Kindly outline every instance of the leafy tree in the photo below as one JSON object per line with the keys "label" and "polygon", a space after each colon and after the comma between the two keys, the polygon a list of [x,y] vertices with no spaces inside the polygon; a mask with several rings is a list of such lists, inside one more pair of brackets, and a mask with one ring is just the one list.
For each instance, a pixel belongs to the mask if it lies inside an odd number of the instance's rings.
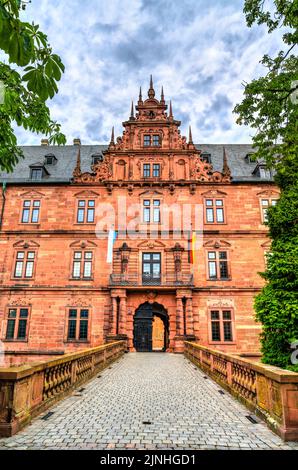
{"label": "leafy tree", "polygon": [[247,23],[249,27],[255,24],[267,26],[269,33],[278,28],[283,28],[283,48],[276,57],[264,56],[261,62],[266,67],[266,74],[245,85],[243,102],[235,107],[234,111],[238,114],[237,123],[248,125],[256,130],[253,141],[256,152],[255,156],[264,160],[275,173],[275,180],[282,192],[278,204],[268,210],[268,220],[269,234],[272,239],[271,253],[268,254],[266,272],[261,274],[266,281],[265,287],[255,300],[256,319],[262,323],[261,345],[263,356],[263,362],[298,371],[298,365],[291,364],[291,343],[298,340],[298,172],[298,59],[294,52],[298,39],[298,1],[276,0],[271,3],[271,10],[264,8],[268,3],[263,0],[246,0],[244,6]]}
{"label": "leafy tree", "polygon": [[64,66],[59,56],[53,53],[46,35],[39,30],[39,26],[25,22],[20,20],[20,13],[24,7],[24,2],[17,0],[0,0],[0,48],[7,54],[9,63],[0,62],[0,84],[4,85],[0,91],[0,170],[11,171],[22,155],[22,151],[17,145],[17,140],[13,128],[14,121],[25,129],[49,136],[49,143],[66,144],[66,138],[60,131],[60,124],[51,119],[49,109],[46,104],[46,100],[53,97],[58,92],[57,83],[60,79],[64,70]]}

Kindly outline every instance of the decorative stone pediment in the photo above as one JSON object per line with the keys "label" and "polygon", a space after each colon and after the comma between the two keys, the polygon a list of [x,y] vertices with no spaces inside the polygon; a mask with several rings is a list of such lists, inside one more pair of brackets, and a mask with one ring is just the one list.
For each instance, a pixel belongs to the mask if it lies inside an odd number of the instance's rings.
{"label": "decorative stone pediment", "polygon": [[261,245],[262,248],[266,248],[270,249],[271,247],[271,240],[268,240],[263,243]]}
{"label": "decorative stone pediment", "polygon": [[29,299],[25,297],[18,297],[18,298],[11,300],[8,301],[8,305],[9,307],[20,306],[24,307],[25,306],[29,305],[29,302],[28,304]]}
{"label": "decorative stone pediment", "polygon": [[217,249],[220,248],[227,248],[231,247],[231,244],[228,242],[224,240],[220,240],[216,239],[217,240],[212,239],[214,240],[209,240],[202,245],[205,246],[203,247],[210,248],[208,247]]}
{"label": "decorative stone pediment", "polygon": [[149,249],[160,248],[164,248],[166,245],[160,241],[158,240],[154,240],[150,241],[146,240],[147,241],[142,242],[136,246],[139,248],[144,248]]}
{"label": "decorative stone pediment", "polygon": [[89,247],[90,248],[96,247],[98,245],[92,241],[88,240],[84,241],[85,240],[81,240],[73,242],[70,245],[71,248],[79,248],[84,249]]}
{"label": "decorative stone pediment", "polygon": [[90,190],[83,190],[79,192],[74,194],[75,197],[85,198],[89,198],[90,197],[95,198],[100,197],[100,194],[94,191]]}
{"label": "decorative stone pediment", "polygon": [[216,189],[212,189],[205,192],[202,192],[201,195],[206,198],[208,197],[211,198],[221,197],[222,198],[227,196],[227,193],[222,191],[220,191]]}
{"label": "decorative stone pediment", "polygon": [[22,193],[21,193],[19,197],[22,198],[26,198],[30,199],[37,198],[41,198],[45,196],[45,194],[39,191],[33,190],[28,190],[30,191],[26,191]]}
{"label": "decorative stone pediment", "polygon": [[267,198],[276,197],[280,197],[280,193],[277,191],[272,189],[268,189],[257,193],[257,196],[262,197],[269,197]]}
{"label": "decorative stone pediment", "polygon": [[18,248],[25,248],[23,249],[32,248],[38,248],[40,245],[36,242],[32,240],[27,241],[23,240],[21,240],[13,244],[13,247]]}
{"label": "decorative stone pediment", "polygon": [[207,300],[207,306],[210,308],[219,308],[230,307],[228,308],[234,307],[234,301],[231,299],[210,299],[212,300]]}

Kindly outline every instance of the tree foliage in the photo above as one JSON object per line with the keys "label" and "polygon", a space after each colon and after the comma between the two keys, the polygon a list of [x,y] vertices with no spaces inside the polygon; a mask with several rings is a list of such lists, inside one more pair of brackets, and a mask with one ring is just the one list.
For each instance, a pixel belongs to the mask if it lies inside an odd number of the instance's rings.
{"label": "tree foliage", "polygon": [[60,79],[64,70],[64,66],[59,56],[53,53],[46,35],[40,30],[38,25],[31,24],[20,20],[20,14],[22,4],[21,0],[0,0],[0,48],[7,54],[9,63],[0,62],[0,80],[4,85],[3,102],[0,101],[0,170],[12,171],[18,160],[22,155],[21,149],[17,145],[17,140],[13,128],[14,121],[25,129],[43,134],[49,137],[49,143],[65,144],[66,140],[60,129],[60,124],[51,119],[49,108],[46,104],[46,100],[53,97],[58,91],[57,83]]}
{"label": "tree foliage", "polygon": [[244,9],[248,26],[255,24],[267,26],[269,33],[278,28],[283,28],[283,48],[276,57],[264,56],[261,62],[266,69],[266,74],[245,85],[243,101],[234,108],[238,115],[237,122],[254,128],[256,132],[253,138],[253,144],[256,150],[256,157],[264,160],[275,171],[275,180],[282,191],[278,204],[268,210],[268,220],[269,234],[272,239],[271,251],[268,255],[266,271],[262,275],[266,282],[262,292],[255,298],[256,319],[262,322],[261,342],[263,357],[263,362],[298,371],[298,365],[291,364],[291,343],[298,341],[298,172],[298,60],[295,50],[298,40],[298,1],[276,0],[271,3],[271,9],[266,9],[267,2],[263,0],[245,0]]}

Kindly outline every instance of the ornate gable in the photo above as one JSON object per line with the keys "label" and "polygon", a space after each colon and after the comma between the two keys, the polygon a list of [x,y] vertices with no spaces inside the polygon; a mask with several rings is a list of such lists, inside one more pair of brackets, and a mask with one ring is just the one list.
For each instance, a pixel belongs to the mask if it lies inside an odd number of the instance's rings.
{"label": "ornate gable", "polygon": [[[141,88],[136,106],[131,105],[131,111],[129,119],[122,123],[124,128],[123,134],[115,139],[114,128],[112,128],[111,139],[107,150],[103,152],[104,158],[91,166],[91,172],[81,172],[81,157],[79,148],[77,159],[77,163],[73,173],[73,183],[103,183],[110,194],[114,185],[120,186],[154,184],[162,183],[169,186],[174,183],[195,185],[206,183],[231,183],[231,174],[227,161],[226,152],[223,148],[223,166],[222,171],[214,171],[212,164],[202,160],[201,151],[196,148],[193,142],[190,126],[188,140],[182,135],[179,128],[182,123],[174,118],[172,103],[168,106],[165,102],[163,87],[159,101],[155,96],[152,77],[151,76],[147,99],[143,100]],[[157,177],[150,170],[150,177],[144,176],[142,170],[144,163],[152,166],[158,163],[159,169]]]}

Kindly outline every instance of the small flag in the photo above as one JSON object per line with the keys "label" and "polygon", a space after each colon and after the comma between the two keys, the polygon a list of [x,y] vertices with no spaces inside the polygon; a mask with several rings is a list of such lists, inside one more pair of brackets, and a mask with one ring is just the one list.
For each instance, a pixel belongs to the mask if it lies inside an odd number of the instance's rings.
{"label": "small flag", "polygon": [[6,190],[6,183],[4,180],[2,187],[2,191],[3,195],[5,194]]}
{"label": "small flag", "polygon": [[194,264],[195,262],[195,257],[196,239],[196,233],[194,230],[191,235],[190,245],[189,250],[189,260],[190,264]]}
{"label": "small flag", "polygon": [[109,229],[108,242],[107,259],[107,263],[112,263],[113,259],[113,249],[114,243],[116,239],[117,235],[116,231],[113,229]]}

